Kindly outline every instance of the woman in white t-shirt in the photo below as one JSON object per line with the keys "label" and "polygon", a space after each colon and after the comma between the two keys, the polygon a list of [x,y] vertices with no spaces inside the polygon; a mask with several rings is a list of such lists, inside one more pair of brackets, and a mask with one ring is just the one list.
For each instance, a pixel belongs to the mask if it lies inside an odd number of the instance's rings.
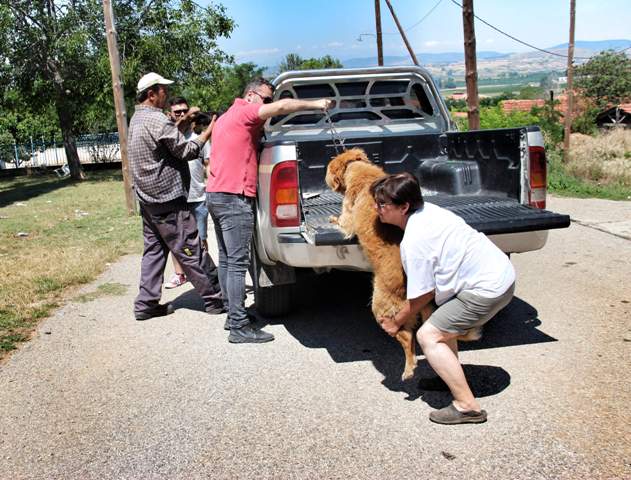
{"label": "woman in white t-shirt", "polygon": [[458,216],[447,210],[430,203],[424,203],[418,181],[409,172],[383,177],[370,186],[380,221],[398,226],[405,232],[400,246],[402,264],[407,276],[407,304],[395,317],[379,319],[382,329],[394,336],[407,319],[418,314],[424,306],[434,300],[438,308],[417,332],[417,338],[429,363],[450,389],[454,399],[449,406],[430,413],[430,420],[441,424],[481,423],[486,421],[487,415],[471,392],[458,357],[457,337],[473,333],[510,302],[514,293],[515,271],[507,256],[486,237],[469,226]]}

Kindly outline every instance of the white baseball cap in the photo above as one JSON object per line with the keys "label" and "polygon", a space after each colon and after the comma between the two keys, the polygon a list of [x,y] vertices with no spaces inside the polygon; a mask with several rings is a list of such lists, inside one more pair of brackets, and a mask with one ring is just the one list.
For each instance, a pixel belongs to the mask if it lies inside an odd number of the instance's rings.
{"label": "white baseball cap", "polygon": [[139,81],[137,85],[137,92],[141,92],[155,85],[167,85],[175,83],[171,80],[166,79],[157,73],[152,72],[143,76]]}

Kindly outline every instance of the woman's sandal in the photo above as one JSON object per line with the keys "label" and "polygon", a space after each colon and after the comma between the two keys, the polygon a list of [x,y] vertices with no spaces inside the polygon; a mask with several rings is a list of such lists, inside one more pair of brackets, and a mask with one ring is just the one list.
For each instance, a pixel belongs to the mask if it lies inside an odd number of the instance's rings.
{"label": "woman's sandal", "polygon": [[449,406],[434,411],[430,413],[429,418],[432,422],[436,423],[449,425],[471,423],[484,423],[487,419],[487,413],[484,409],[479,412],[473,411],[466,411],[462,412],[456,409],[452,402]]}

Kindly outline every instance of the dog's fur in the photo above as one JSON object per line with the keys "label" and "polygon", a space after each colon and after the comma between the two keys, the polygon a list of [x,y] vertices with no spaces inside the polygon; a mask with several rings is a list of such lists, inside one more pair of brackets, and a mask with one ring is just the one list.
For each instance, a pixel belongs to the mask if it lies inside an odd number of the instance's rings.
{"label": "dog's fur", "polygon": [[[380,222],[370,190],[370,185],[376,180],[386,175],[382,169],[370,162],[362,149],[356,148],[345,151],[331,160],[327,167],[326,182],[331,189],[344,195],[341,216],[331,218],[331,222],[336,223],[348,239],[356,235],[365,255],[373,267],[373,283],[372,312],[376,319],[395,316],[404,306],[406,299],[406,285],[405,274],[401,263],[399,246],[403,233],[398,227]],[[418,326],[418,319],[410,319],[395,335],[405,353],[405,368],[401,379],[406,380],[412,377],[416,366],[416,360],[414,334]],[[428,319],[434,309],[433,302],[421,311],[422,322]],[[459,340],[474,340],[477,332],[472,332]]]}

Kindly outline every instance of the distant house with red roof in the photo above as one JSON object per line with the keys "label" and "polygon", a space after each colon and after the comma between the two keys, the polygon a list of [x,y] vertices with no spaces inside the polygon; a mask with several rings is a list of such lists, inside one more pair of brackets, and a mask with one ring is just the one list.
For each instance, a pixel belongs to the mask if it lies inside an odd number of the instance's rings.
{"label": "distant house with red roof", "polygon": [[511,113],[519,111],[522,112],[530,112],[533,107],[541,107],[545,105],[545,99],[523,99],[521,100],[505,100],[501,102],[501,106],[504,113]]}
{"label": "distant house with red roof", "polygon": [[[510,113],[518,111],[526,112],[530,112],[533,107],[543,107],[547,101],[543,99],[529,99],[527,100],[505,100],[501,102],[501,107],[504,113]],[[586,100],[575,93],[573,97],[573,117],[575,118],[581,115],[586,110],[587,104]],[[554,99],[559,102],[555,106],[555,110],[559,112],[563,117],[567,113],[568,99],[567,94],[562,94]]]}

